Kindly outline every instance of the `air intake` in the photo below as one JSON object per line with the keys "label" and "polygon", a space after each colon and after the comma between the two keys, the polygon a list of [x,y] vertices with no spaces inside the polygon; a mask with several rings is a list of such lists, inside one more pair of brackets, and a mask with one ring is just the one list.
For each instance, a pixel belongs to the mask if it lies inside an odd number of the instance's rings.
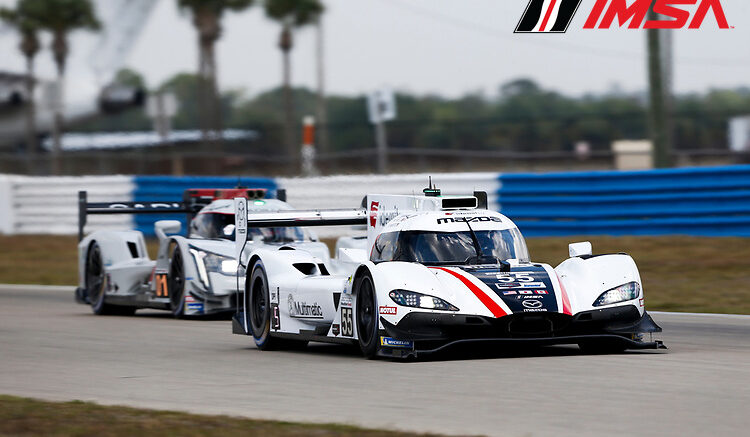
{"label": "air intake", "polygon": [[477,208],[477,199],[474,197],[458,197],[454,198],[441,198],[442,204],[441,203],[442,209],[473,209]]}

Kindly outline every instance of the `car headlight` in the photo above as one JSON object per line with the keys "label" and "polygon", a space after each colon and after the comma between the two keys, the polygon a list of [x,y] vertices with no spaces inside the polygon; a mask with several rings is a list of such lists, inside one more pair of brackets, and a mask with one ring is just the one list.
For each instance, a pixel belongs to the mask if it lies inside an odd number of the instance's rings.
{"label": "car headlight", "polygon": [[389,297],[397,304],[402,306],[418,308],[431,309],[447,311],[459,311],[459,309],[446,301],[437,297],[406,290],[394,290],[389,293]]}
{"label": "car headlight", "polygon": [[[195,259],[200,279],[207,288],[210,286],[208,278],[208,272],[214,272],[233,276],[238,273],[238,261],[232,258],[202,251],[197,249],[191,248],[190,251],[194,258]],[[239,275],[245,275],[241,271]]]}
{"label": "car headlight", "polygon": [[626,301],[635,299],[640,296],[640,285],[636,282],[631,282],[626,284],[625,284],[609,290],[601,294],[598,299],[594,302],[593,306],[602,306]]}
{"label": "car headlight", "polygon": [[207,253],[203,259],[206,269],[211,272],[217,272],[225,274],[234,275],[236,274],[238,265],[237,260],[231,258],[210,253]]}

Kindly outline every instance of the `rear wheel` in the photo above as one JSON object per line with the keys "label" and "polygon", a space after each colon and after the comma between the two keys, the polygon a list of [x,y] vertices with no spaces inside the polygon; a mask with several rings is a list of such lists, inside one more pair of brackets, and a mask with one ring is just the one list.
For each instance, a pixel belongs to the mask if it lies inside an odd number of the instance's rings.
{"label": "rear wheel", "polygon": [[107,280],[102,259],[101,249],[98,243],[94,242],[91,245],[87,254],[85,274],[85,278],[86,294],[94,314],[101,315],[132,315],[135,311],[134,307],[112,305],[105,302],[105,290],[107,287]]}
{"label": "rear wheel", "polygon": [[376,301],[374,284],[369,273],[360,276],[356,281],[354,287],[356,295],[356,324],[359,344],[363,354],[366,358],[370,359],[376,356],[378,349],[378,322]]}
{"label": "rear wheel", "polygon": [[178,244],[173,244],[171,253],[168,277],[168,286],[170,301],[170,306],[173,316],[179,318],[184,317],[185,297],[185,291],[184,258]]}

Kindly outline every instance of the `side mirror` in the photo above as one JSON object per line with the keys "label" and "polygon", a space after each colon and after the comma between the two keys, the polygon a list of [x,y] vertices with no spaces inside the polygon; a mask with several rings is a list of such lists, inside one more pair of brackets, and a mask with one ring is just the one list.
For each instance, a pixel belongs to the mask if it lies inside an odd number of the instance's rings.
{"label": "side mirror", "polygon": [[588,256],[592,256],[592,245],[590,241],[581,242],[573,243],[569,244],[569,255],[571,258],[575,257]]}
{"label": "side mirror", "polygon": [[166,238],[170,234],[176,234],[180,232],[181,228],[181,222],[176,220],[159,220],[154,224],[155,232],[156,236],[160,241]]}

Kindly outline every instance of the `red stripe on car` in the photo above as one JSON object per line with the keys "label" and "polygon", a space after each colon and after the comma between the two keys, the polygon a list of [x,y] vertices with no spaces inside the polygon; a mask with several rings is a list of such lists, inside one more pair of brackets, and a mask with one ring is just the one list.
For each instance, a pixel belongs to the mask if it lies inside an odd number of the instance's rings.
{"label": "red stripe on car", "polygon": [[441,267],[432,267],[434,268],[448,273],[460,280],[492,313],[497,318],[502,317],[508,314],[491,298],[472,282],[462,275],[454,271]]}
{"label": "red stripe on car", "polygon": [[563,313],[568,315],[572,315],[571,305],[570,304],[567,293],[563,284],[558,274],[557,276],[559,285],[560,285],[561,293],[563,308]]}

